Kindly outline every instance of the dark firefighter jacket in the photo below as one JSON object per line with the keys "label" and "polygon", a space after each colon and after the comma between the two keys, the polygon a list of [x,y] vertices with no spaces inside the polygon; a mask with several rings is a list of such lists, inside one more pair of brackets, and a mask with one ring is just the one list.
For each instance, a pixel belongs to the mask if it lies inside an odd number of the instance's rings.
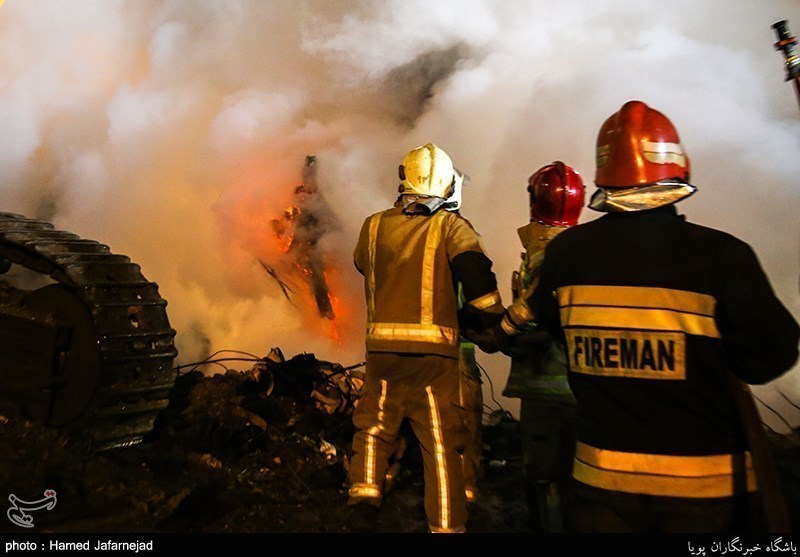
{"label": "dark firefighter jacket", "polygon": [[364,274],[368,316],[366,336],[367,351],[434,354],[455,358],[459,357],[459,328],[457,310],[457,283],[461,283],[464,297],[470,310],[486,317],[486,326],[497,325],[502,315],[503,307],[490,261],[484,252],[478,235],[468,221],[459,214],[443,210],[431,214],[406,214],[400,206],[369,216],[362,227],[354,256],[356,267]]}
{"label": "dark firefighter jacket", "polygon": [[731,372],[747,383],[762,384],[780,375],[797,361],[800,331],[796,322],[777,298],[750,246],[726,233],[685,222],[671,206],[646,211],[612,214],[566,231],[551,242],[546,251],[540,283],[528,303],[542,324],[566,343],[570,385],[578,402],[578,429],[574,478],[586,484],[615,491],[696,498],[723,497],[738,493],[744,477],[751,492],[756,487],[744,434],[725,376]]}

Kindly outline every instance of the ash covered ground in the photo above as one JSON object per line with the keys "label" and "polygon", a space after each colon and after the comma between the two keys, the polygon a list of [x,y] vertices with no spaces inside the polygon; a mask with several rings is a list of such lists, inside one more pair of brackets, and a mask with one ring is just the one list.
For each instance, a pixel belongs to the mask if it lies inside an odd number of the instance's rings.
{"label": "ash covered ground", "polygon": [[[168,408],[160,414],[153,432],[141,445],[97,453],[79,432],[70,435],[27,421],[11,406],[0,407],[0,491],[35,500],[49,487],[59,494],[56,509],[36,512],[36,532],[159,532],[332,533],[347,532],[345,456],[353,434],[350,415],[329,414],[319,410],[310,397],[318,367],[312,355],[301,355],[287,361],[266,385],[262,374],[231,372],[208,377],[196,371],[178,377]],[[468,527],[471,532],[529,532],[524,496],[518,423],[505,416],[484,428],[484,471],[479,504],[473,509]],[[401,471],[381,510],[377,530],[385,532],[425,532],[421,457],[413,445],[403,458]],[[21,532],[19,528],[0,520],[0,532]]]}

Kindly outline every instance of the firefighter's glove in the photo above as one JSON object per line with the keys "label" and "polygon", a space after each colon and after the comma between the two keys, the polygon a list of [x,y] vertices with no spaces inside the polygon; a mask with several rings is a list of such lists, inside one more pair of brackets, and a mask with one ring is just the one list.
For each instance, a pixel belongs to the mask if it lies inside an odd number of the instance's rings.
{"label": "firefighter's glove", "polygon": [[552,336],[546,331],[542,329],[532,329],[510,337],[505,334],[505,344],[501,343],[500,349],[505,355],[513,357],[516,356],[525,356],[529,354],[530,350],[537,346],[552,340]]}
{"label": "firefighter's glove", "polygon": [[479,332],[475,331],[462,331],[462,335],[467,338],[480,348],[483,352],[490,353],[494,353],[508,349],[509,341],[509,337],[505,335],[499,325]]}

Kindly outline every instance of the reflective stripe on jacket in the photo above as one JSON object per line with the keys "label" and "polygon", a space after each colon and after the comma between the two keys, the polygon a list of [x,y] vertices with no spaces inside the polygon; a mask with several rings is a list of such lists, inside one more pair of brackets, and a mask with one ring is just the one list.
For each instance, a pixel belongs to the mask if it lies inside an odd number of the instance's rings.
{"label": "reflective stripe on jacket", "polygon": [[[459,351],[459,334],[457,314],[457,294],[451,263],[460,255],[471,252],[485,256],[479,237],[468,221],[458,214],[440,210],[431,215],[405,214],[400,206],[370,216],[363,225],[354,256],[357,268],[364,273],[367,310],[366,346],[368,351],[381,351],[438,354],[457,358]],[[502,311],[502,304],[492,273],[491,280],[482,280],[488,286],[477,292],[467,303],[480,311]],[[471,277],[457,277],[473,295],[476,289],[467,287]]]}

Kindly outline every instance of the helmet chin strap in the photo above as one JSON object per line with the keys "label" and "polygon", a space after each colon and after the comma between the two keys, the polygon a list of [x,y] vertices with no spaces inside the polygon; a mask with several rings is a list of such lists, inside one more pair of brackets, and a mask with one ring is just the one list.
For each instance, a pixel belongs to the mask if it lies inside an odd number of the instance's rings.
{"label": "helmet chin strap", "polygon": [[593,194],[588,207],[600,212],[633,212],[657,208],[675,203],[688,197],[697,191],[697,187],[681,181],[663,181],[650,185],[623,189],[598,187],[597,191]]}

